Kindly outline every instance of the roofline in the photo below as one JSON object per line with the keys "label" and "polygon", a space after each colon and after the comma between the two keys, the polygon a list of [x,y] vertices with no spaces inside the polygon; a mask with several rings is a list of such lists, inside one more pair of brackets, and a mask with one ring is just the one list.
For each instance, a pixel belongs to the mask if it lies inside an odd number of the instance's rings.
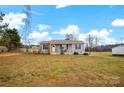
{"label": "roofline", "polygon": [[112,48],[116,48],[121,46],[124,46],[124,45],[119,45]]}
{"label": "roofline", "polygon": [[68,44],[82,43],[84,44],[84,42],[79,40],[50,40],[48,41],[41,41],[40,44],[46,44],[44,43],[49,44],[47,43],[54,44],[65,44],[63,43],[52,43],[55,41],[61,41],[59,42],[64,41],[71,41],[73,42]]}

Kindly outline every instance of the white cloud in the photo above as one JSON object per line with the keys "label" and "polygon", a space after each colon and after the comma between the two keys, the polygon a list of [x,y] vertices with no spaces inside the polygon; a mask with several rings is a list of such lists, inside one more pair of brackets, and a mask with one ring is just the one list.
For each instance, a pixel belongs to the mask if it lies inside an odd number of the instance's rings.
{"label": "white cloud", "polygon": [[73,24],[74,25],[68,25],[67,28],[63,29],[62,29],[59,31],[52,32],[55,34],[65,35],[68,34],[72,34],[76,35],[79,34],[79,27],[78,26]]}
{"label": "white cloud", "polygon": [[86,41],[86,38],[90,35],[98,38],[99,40],[99,44],[101,45],[105,44],[103,45],[108,44],[114,44],[118,42],[113,38],[111,37],[110,36],[113,31],[110,29],[109,30],[105,29],[100,29],[102,30],[92,30],[89,32],[84,34],[80,34],[79,36],[79,40]]}
{"label": "white cloud", "polygon": [[42,32],[38,31],[34,31],[30,33],[28,37],[29,41],[30,39],[31,44],[37,44],[43,40],[49,40],[53,39],[49,36],[48,32]]}
{"label": "white cloud", "polygon": [[3,23],[8,23],[10,25],[7,27],[11,28],[14,28],[19,29],[26,24],[23,22],[24,17],[25,19],[26,17],[27,16],[23,13],[14,13],[10,12],[10,13],[5,15],[3,19],[4,19]]}
{"label": "white cloud", "polygon": [[111,37],[107,37],[103,38],[102,36],[102,40],[103,39],[100,43],[101,44],[116,44],[117,42],[118,41]]}
{"label": "white cloud", "polygon": [[120,27],[124,26],[124,19],[116,19],[112,21],[111,25],[115,26],[116,27]]}
{"label": "white cloud", "polygon": [[68,5],[57,5],[56,8],[58,9],[70,6]]}
{"label": "white cloud", "polygon": [[32,9],[31,13],[35,15],[42,15],[44,13],[33,11]]}
{"label": "white cloud", "polygon": [[114,31],[110,29],[109,32],[112,33]]}
{"label": "white cloud", "polygon": [[114,44],[118,42],[113,38],[111,37],[111,33],[114,31],[110,29],[106,29],[104,28],[100,30],[95,29],[97,30],[92,30],[87,33],[82,33],[80,32],[80,28],[76,25],[69,25],[64,29],[59,30],[61,31],[56,31],[52,33],[57,34],[63,35],[70,34],[76,35],[74,36],[78,37],[76,38],[85,42],[86,42],[86,38],[87,39],[89,35],[91,35],[98,38],[99,39],[99,43],[100,45],[103,44]]}
{"label": "white cloud", "polygon": [[33,32],[29,34],[29,38],[31,39],[35,38],[39,38],[38,39],[46,37],[48,34],[48,32],[43,32],[33,31]]}
{"label": "white cloud", "polygon": [[99,31],[97,30],[92,30],[88,33],[86,34],[89,35],[100,37],[108,37],[110,35],[110,31],[113,31],[111,30],[103,29]]}
{"label": "white cloud", "polygon": [[85,34],[79,34],[79,35],[78,39],[82,41],[86,41],[87,35]]}
{"label": "white cloud", "polygon": [[40,31],[45,30],[50,28],[50,26],[45,24],[40,24],[39,23],[38,28]]}
{"label": "white cloud", "polygon": [[45,40],[49,40],[53,39],[50,37],[48,32],[42,30],[47,30],[51,27],[48,25],[44,24],[40,24],[36,27],[38,27],[38,30],[36,31],[34,31],[29,34],[27,38],[28,38],[31,44],[40,44],[38,43],[44,40],[47,41]]}

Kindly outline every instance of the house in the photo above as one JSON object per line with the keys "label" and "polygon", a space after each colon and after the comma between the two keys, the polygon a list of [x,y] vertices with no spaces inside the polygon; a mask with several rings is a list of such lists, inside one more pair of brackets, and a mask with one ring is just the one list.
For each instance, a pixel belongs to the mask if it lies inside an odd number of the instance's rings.
{"label": "house", "polygon": [[84,42],[75,40],[53,40],[49,41],[42,41],[40,44],[40,53],[51,54],[74,54],[75,53],[82,54],[86,51],[85,50]]}
{"label": "house", "polygon": [[120,45],[118,46],[117,46],[113,48],[112,49],[112,55],[124,55],[124,45]]}

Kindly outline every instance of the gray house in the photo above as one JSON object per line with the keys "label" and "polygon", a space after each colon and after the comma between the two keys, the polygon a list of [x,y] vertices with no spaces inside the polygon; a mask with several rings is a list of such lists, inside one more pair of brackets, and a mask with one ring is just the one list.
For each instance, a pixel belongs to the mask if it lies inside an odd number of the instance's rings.
{"label": "gray house", "polygon": [[85,47],[83,42],[82,41],[72,40],[52,40],[50,41],[42,41],[40,44],[40,51],[41,53],[52,54],[74,54],[75,52],[79,54],[83,54],[85,51]]}

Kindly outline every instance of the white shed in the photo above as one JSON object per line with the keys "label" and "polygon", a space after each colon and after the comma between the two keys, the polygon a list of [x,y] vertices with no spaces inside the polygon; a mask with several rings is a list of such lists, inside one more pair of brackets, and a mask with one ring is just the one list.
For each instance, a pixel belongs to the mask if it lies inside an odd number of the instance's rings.
{"label": "white shed", "polygon": [[0,52],[7,52],[8,50],[8,48],[4,46],[0,46]]}
{"label": "white shed", "polygon": [[124,45],[119,45],[119,46],[112,48],[112,55],[124,55]]}

